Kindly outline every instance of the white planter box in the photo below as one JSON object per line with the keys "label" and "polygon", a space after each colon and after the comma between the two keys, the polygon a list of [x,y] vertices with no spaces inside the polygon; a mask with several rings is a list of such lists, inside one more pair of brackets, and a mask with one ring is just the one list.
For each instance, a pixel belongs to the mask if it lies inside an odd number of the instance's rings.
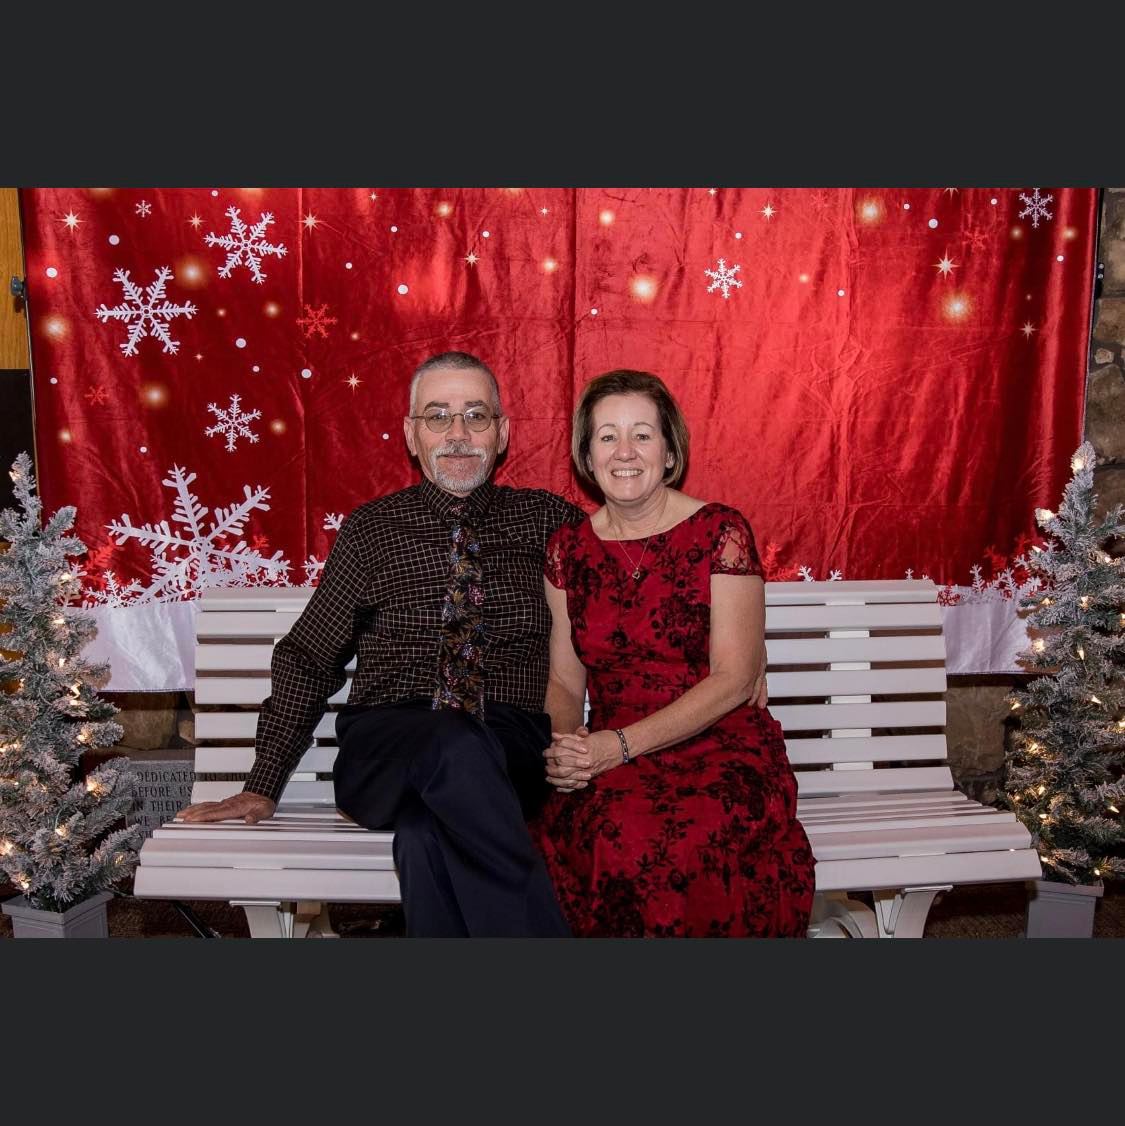
{"label": "white planter box", "polygon": [[1089,885],[1074,885],[1042,880],[1029,882],[1026,938],[1091,938],[1093,931],[1094,915],[1097,899],[1103,895],[1104,887]]}
{"label": "white planter box", "polygon": [[103,891],[69,908],[64,912],[53,912],[32,907],[23,896],[18,896],[0,903],[0,909],[12,918],[14,938],[107,938],[108,933],[106,904],[113,896]]}

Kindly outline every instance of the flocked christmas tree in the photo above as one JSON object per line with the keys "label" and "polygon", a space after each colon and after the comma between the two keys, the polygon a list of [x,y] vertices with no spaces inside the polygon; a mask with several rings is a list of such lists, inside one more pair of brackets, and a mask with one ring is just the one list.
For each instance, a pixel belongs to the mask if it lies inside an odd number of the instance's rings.
{"label": "flocked christmas tree", "polygon": [[83,750],[110,746],[122,737],[122,727],[111,720],[117,709],[96,694],[108,679],[108,665],[88,663],[79,654],[97,631],[91,615],[67,607],[77,585],[78,569],[69,559],[86,551],[82,541],[68,533],[74,524],[75,508],[62,507],[41,527],[41,502],[35,494],[30,457],[22,452],[10,472],[21,511],[7,509],[0,513],[0,537],[10,545],[0,552],[0,621],[10,627],[0,638],[0,869],[35,907],[59,912],[115,884],[134,868],[141,827],[121,824],[135,804],[136,777],[126,759],[114,759],[80,779],[79,762]]}
{"label": "flocked christmas tree", "polygon": [[1095,449],[1087,442],[1072,456],[1074,475],[1066,487],[1058,514],[1037,508],[1036,521],[1052,537],[1045,548],[1033,548],[1032,567],[1044,588],[1020,601],[1022,607],[1033,609],[1026,619],[1037,635],[1019,663],[1043,673],[1009,699],[1021,722],[1007,765],[1006,792],[1009,806],[1031,833],[1047,879],[1074,884],[1097,884],[1105,877],[1125,875],[1125,829],[1120,811],[1125,807],[1122,767],[1125,762],[1125,579],[1122,562],[1106,553],[1107,540],[1125,535],[1121,504],[1095,522],[1093,489]]}

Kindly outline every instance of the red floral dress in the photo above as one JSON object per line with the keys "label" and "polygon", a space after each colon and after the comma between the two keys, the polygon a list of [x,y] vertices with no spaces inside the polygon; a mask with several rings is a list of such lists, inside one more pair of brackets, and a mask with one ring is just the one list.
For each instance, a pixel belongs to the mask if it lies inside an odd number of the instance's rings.
{"label": "red floral dress", "polygon": [[[796,782],[786,756],[781,727],[765,709],[746,704],[735,709],[698,735],[603,773],[581,791],[553,794],[532,827],[572,931],[579,936],[805,936],[814,891],[814,860],[805,832],[796,818]],[[619,543],[599,540],[589,521],[560,527],[547,546],[546,579],[565,590],[575,650],[587,669],[591,731],[625,727],[669,704],[708,674],[711,574],[763,574],[750,526],[737,509],[711,502],[668,531],[651,536],[638,581]],[[626,541],[626,549],[635,563],[644,541]]]}

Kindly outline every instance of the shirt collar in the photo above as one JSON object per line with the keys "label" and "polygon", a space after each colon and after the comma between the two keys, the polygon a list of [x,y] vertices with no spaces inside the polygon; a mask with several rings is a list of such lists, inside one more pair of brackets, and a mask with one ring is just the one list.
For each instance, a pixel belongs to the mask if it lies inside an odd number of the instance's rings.
{"label": "shirt collar", "polygon": [[422,499],[430,510],[442,520],[456,521],[466,518],[473,520],[482,518],[487,512],[495,495],[496,488],[491,481],[486,481],[466,497],[462,498],[443,490],[427,478],[423,478],[420,487]]}

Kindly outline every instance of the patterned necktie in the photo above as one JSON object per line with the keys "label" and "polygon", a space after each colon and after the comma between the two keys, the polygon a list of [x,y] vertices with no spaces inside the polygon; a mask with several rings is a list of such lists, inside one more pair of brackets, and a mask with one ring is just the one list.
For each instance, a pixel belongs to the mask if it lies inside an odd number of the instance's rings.
{"label": "patterned necktie", "polygon": [[483,624],[483,593],[479,535],[463,519],[463,505],[452,512],[459,522],[451,529],[450,568],[448,584],[442,607],[442,634],[438,652],[437,681],[432,703],[433,709],[456,708],[481,717],[484,711]]}

